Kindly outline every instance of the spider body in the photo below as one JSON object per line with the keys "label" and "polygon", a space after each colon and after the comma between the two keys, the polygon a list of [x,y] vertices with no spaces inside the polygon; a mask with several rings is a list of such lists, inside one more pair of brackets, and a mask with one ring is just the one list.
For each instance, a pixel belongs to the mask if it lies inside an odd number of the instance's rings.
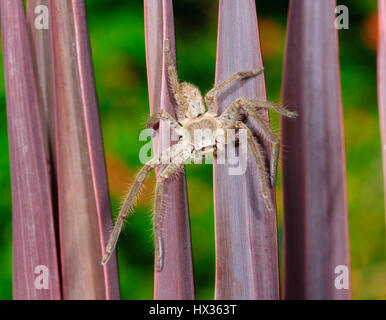
{"label": "spider body", "polygon": [[[295,118],[297,114],[277,105],[265,101],[239,98],[227,107],[223,113],[218,114],[215,99],[216,95],[227,86],[238,79],[256,76],[263,72],[263,68],[245,72],[239,72],[234,74],[227,79],[210,90],[203,98],[198,88],[188,82],[179,83],[175,66],[170,55],[168,40],[165,40],[165,52],[170,88],[175,98],[177,105],[176,113],[177,119],[173,118],[169,113],[162,109],[151,116],[147,124],[148,128],[154,128],[162,120],[181,137],[179,141],[150,160],[139,172],[124,202],[106,248],[105,254],[102,260],[102,264],[106,264],[113,251],[119,236],[124,220],[135,201],[142,185],[149,171],[163,164],[167,164],[158,177],[155,190],[153,221],[155,244],[156,270],[161,272],[163,265],[163,244],[162,235],[163,213],[162,207],[163,201],[163,189],[166,182],[182,170],[186,161],[190,158],[194,160],[202,159],[206,154],[224,152],[225,145],[235,141],[236,135],[228,135],[228,130],[232,129],[236,131],[246,130],[248,147],[259,171],[259,178],[260,194],[268,210],[272,210],[272,204],[269,195],[270,185],[274,187],[276,180],[276,173],[280,144],[279,140],[270,128],[266,119],[259,114],[258,110],[269,109],[273,110],[284,116]],[[263,148],[255,138],[250,128],[241,120],[244,113],[255,121],[261,136],[272,144],[272,155],[270,164],[269,177],[265,166],[265,157]]]}
{"label": "spider body", "polygon": [[183,124],[182,136],[181,140],[189,144],[193,147],[196,152],[207,154],[210,150],[214,151],[218,142],[218,129],[221,128],[221,123],[218,118],[205,113],[196,118],[190,119]]}

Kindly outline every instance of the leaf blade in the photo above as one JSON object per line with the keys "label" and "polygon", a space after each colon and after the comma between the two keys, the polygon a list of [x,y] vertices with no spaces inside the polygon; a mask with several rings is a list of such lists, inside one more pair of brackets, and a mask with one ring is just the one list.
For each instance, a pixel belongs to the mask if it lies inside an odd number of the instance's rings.
{"label": "leaf blade", "polygon": [[[0,4],[4,63],[6,81],[9,140],[11,163],[12,194],[13,210],[13,293],[14,299],[61,299],[60,283],[50,187],[44,141],[40,119],[39,107],[31,54],[31,50],[26,23],[24,9],[22,1],[1,0]],[[35,287],[35,281],[39,274],[44,275],[48,271],[49,278],[47,289],[40,289],[39,284]],[[36,269],[39,265],[49,268],[42,273],[41,269]]]}
{"label": "leaf blade", "polygon": [[[63,299],[119,299],[119,287],[115,253],[111,258],[108,265],[103,267],[100,263],[109,234],[108,229],[111,225],[111,215],[103,150],[89,43],[84,1],[63,2],[59,1],[50,1],[50,8],[52,34],[55,99],[56,137],[57,153],[59,213],[63,291]],[[61,37],[53,36],[61,33]],[[79,270],[84,270],[80,275]]]}
{"label": "leaf blade", "polygon": [[337,31],[334,25],[335,0],[319,1],[290,1],[283,85],[283,100],[294,109],[298,111],[299,117],[293,122],[289,119],[283,119],[282,140],[287,149],[286,155],[283,159],[284,225],[285,243],[285,299],[350,299],[352,290],[338,290],[335,286],[335,266],[344,265],[350,268],[349,253],[346,189],[346,173],[343,134],[343,123],[338,52]]}
{"label": "leaf blade", "polygon": [[[166,184],[165,193],[163,239],[165,251],[164,266],[161,272],[155,271],[154,294],[154,299],[194,299],[194,292],[193,269],[191,249],[188,205],[186,188],[185,171]],[[165,58],[163,52],[163,43],[165,38],[169,38],[171,51],[175,55],[174,26],[172,1],[168,0],[159,1],[155,0],[145,0],[145,13],[147,65],[149,89],[149,96],[151,113],[156,112],[160,107],[166,110],[175,117],[175,102],[169,90],[168,80],[166,71]],[[154,143],[155,147],[159,152],[169,146],[170,131],[161,122],[158,141]]]}
{"label": "leaf blade", "polygon": [[[279,299],[279,293],[276,211],[268,212],[260,195],[260,190],[258,184],[258,171],[255,163],[249,159],[253,158],[248,155],[248,167],[244,175],[232,176],[228,174],[229,165],[214,164],[214,188],[216,243],[216,272],[215,299]],[[262,62],[255,5],[254,1],[227,1],[221,0],[219,10],[219,20],[216,75],[216,84],[224,80],[235,72],[252,70],[262,66]],[[260,76],[235,84],[218,96],[219,114],[238,97],[265,99],[266,95],[265,89],[264,76]],[[270,195],[274,200],[274,191]]]}

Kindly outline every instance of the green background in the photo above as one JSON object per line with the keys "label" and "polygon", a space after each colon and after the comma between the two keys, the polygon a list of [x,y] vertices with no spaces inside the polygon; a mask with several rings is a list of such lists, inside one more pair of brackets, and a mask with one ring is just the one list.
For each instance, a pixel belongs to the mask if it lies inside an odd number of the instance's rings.
{"label": "green background", "polygon": [[[352,271],[352,290],[354,299],[386,299],[385,224],[381,150],[377,104],[376,77],[377,1],[349,0],[337,2],[349,6],[350,18],[350,29],[339,31],[341,73],[344,115],[351,259]],[[87,2],[89,25],[107,164],[113,212],[117,212],[121,198],[141,164],[137,154],[144,143],[137,140],[149,114],[146,72],[143,8],[142,1],[112,0],[93,0]],[[181,79],[196,84],[204,93],[213,86],[215,69],[218,3],[214,0],[175,0],[174,4],[175,24],[179,74]],[[153,255],[150,214],[154,176],[152,176],[143,195],[118,244],[118,252],[121,288],[122,299],[151,299],[153,295]],[[214,275],[215,271],[212,172],[211,165],[190,165],[186,168],[190,209],[196,292],[198,299],[212,299],[214,291]],[[282,68],[288,4],[286,0],[256,0],[265,70],[268,101],[280,101]],[[0,294],[0,299],[12,299],[11,230],[11,195],[4,84],[4,78],[0,77]],[[282,257],[282,195],[279,175],[279,184],[277,189],[278,205],[280,257]],[[279,133],[280,126],[276,115],[272,115],[273,128]],[[0,69],[2,74],[3,68],[1,60]]]}

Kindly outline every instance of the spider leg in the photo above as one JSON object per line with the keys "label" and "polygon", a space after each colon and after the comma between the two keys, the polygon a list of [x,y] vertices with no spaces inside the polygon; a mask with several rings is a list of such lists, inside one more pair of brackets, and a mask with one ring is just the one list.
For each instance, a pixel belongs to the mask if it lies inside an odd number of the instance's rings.
{"label": "spider leg", "polygon": [[294,111],[290,111],[283,107],[279,105],[277,105],[267,101],[256,100],[248,99],[242,99],[244,100],[244,104],[247,104],[253,106],[257,109],[264,109],[273,110],[280,114],[281,115],[290,118],[296,118],[298,114]]}
{"label": "spider leg", "polygon": [[163,263],[164,255],[162,234],[163,214],[163,206],[164,186],[166,182],[180,173],[183,169],[184,164],[191,155],[193,148],[189,146],[183,144],[184,148],[180,153],[176,155],[172,162],[163,170],[156,182],[155,195],[154,205],[153,222],[155,245],[156,269],[159,273],[163,267]]}
{"label": "spider leg", "polygon": [[215,100],[216,95],[227,86],[237,79],[251,77],[257,75],[263,72],[264,68],[262,66],[262,68],[254,70],[247,72],[239,72],[235,73],[232,75],[227,79],[210,90],[205,96],[205,101],[208,107],[208,112],[212,113],[217,114],[217,106]]}
{"label": "spider leg", "polygon": [[242,109],[254,119],[258,126],[260,132],[265,139],[272,143],[272,152],[270,166],[270,175],[271,185],[275,187],[276,181],[276,177],[280,148],[280,140],[274,133],[271,129],[268,124],[261,116],[257,111],[254,104],[249,101],[256,101],[243,98],[237,98],[220,116],[220,120],[223,124],[225,128],[233,128],[240,117],[240,110]]}
{"label": "spider leg", "polygon": [[[173,60],[170,50],[170,43],[168,38],[166,38],[164,42],[164,49],[166,60],[168,76],[171,89],[173,96],[176,97],[176,96],[180,90],[180,83],[178,79],[178,76],[176,66]],[[176,113],[178,121],[180,121],[181,122],[184,118],[185,113],[184,109],[177,104],[177,108]]]}
{"label": "spider leg", "polygon": [[251,130],[243,123],[243,122],[239,121],[235,124],[237,128],[246,130],[247,136],[248,145],[254,157],[260,174],[260,178],[259,180],[260,184],[261,192],[263,198],[267,209],[270,211],[272,210],[272,204],[269,195],[269,184],[265,166],[264,158],[264,154],[262,148],[254,138]]}
{"label": "spider leg", "polygon": [[118,240],[124,221],[133,205],[138,195],[143,184],[145,179],[150,171],[158,166],[163,163],[167,162],[170,158],[170,154],[179,152],[186,147],[182,144],[178,143],[164,151],[144,165],[137,175],[133,184],[128,193],[126,197],[116,220],[114,228],[111,234],[102,259],[102,265],[106,265],[109,260]]}
{"label": "spider leg", "polygon": [[169,80],[171,88],[173,95],[174,95],[178,92],[179,86],[179,82],[178,77],[177,70],[172,58],[170,51],[170,45],[168,37],[164,42],[164,50],[166,58],[167,68]]}
{"label": "spider leg", "polygon": [[181,135],[181,131],[182,127],[179,124],[166,110],[162,109],[150,117],[150,118],[147,123],[147,127],[149,128],[153,128],[158,124],[160,120],[164,120],[170,128],[174,130],[177,134]]}

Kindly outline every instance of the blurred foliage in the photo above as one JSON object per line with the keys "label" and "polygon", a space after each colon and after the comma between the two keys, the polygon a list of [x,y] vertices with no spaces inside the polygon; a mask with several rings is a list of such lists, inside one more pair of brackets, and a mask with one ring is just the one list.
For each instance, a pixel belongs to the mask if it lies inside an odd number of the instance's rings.
{"label": "blurred foliage", "polygon": [[[339,31],[342,92],[343,97],[346,153],[353,299],[386,299],[385,229],[381,150],[377,104],[376,77],[377,1],[342,0],[337,3],[348,5],[350,12],[350,29]],[[113,211],[117,212],[120,200],[140,165],[138,152],[144,143],[137,140],[149,113],[146,72],[143,9],[143,1],[109,0],[89,0],[87,4],[90,33],[95,71]],[[181,79],[197,84],[204,93],[210,89],[214,81],[217,28],[217,0],[175,0],[174,5],[179,75]],[[118,245],[119,266],[122,299],[151,299],[153,295],[153,251],[150,216],[154,179],[154,174],[149,181],[135,210],[136,214],[130,218]],[[212,299],[214,291],[214,236],[212,174],[211,166],[188,165],[186,169],[191,220],[196,292],[198,299]],[[266,1],[258,0],[257,7],[266,78],[268,101],[280,101],[282,68],[288,4],[287,0]],[[0,191],[0,299],[12,298],[11,263],[11,198],[4,84],[4,79],[0,76]],[[278,194],[279,242],[282,249],[282,196],[279,178]],[[278,116],[272,114],[272,125],[279,132]],[[4,72],[0,62],[0,73]]]}

